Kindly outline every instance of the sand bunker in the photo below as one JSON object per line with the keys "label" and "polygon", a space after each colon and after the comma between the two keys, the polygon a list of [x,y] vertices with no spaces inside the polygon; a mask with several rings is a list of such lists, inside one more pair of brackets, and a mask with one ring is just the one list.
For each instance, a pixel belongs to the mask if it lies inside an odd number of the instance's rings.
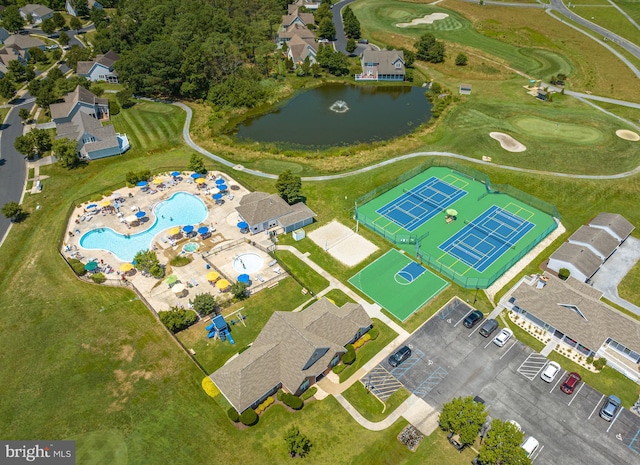
{"label": "sand bunker", "polygon": [[632,131],[628,130],[617,130],[616,133],[617,136],[625,140],[632,141],[639,141],[640,139],[640,135]]}
{"label": "sand bunker", "polygon": [[351,229],[334,220],[332,222],[313,231],[308,234],[309,238],[324,250],[339,261],[350,267],[354,266],[364,260],[371,254],[378,250],[378,247]]}
{"label": "sand bunker", "polygon": [[509,135],[499,132],[490,132],[489,135],[492,138],[500,142],[501,147],[506,150],[512,152],[522,152],[526,150],[526,146],[519,142]]}
{"label": "sand bunker", "polygon": [[425,17],[415,19],[408,23],[397,23],[396,26],[400,28],[403,28],[412,26],[416,26],[422,24],[433,24],[434,21],[441,20],[446,18],[450,15],[443,13],[433,13],[423,16]]}

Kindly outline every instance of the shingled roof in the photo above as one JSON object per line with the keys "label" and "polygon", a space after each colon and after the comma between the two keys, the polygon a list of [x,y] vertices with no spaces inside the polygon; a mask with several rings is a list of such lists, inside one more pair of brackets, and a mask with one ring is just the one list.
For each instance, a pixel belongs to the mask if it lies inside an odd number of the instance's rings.
{"label": "shingled roof", "polygon": [[97,55],[93,61],[79,61],[77,64],[77,74],[80,75],[88,74],[92,68],[95,64],[99,64],[109,69],[111,69],[114,63],[120,59],[119,55],[113,51],[109,51],[102,55]]}
{"label": "shingled roof", "polygon": [[581,273],[590,278],[598,269],[602,264],[603,260],[588,248],[582,245],[565,242],[549,257],[552,259],[573,264]]}
{"label": "shingled roof", "polygon": [[90,91],[79,85],[78,85],[74,91],[65,95],[64,98],[64,102],[60,103],[50,104],[50,110],[51,116],[53,120],[69,117],[72,111],[75,107],[77,103],[85,103],[91,105],[95,105],[108,106],[108,99],[99,98]]}
{"label": "shingled roof", "polygon": [[601,257],[605,259],[611,255],[619,245],[619,241],[604,229],[589,227],[591,226],[581,226],[575,233],[571,235],[568,241],[572,243],[580,243],[590,245],[597,253]]}
{"label": "shingled roof", "polygon": [[[404,66],[404,52],[396,50],[379,50],[367,49],[363,52],[362,59],[363,65],[370,64],[375,64],[377,67],[378,74],[393,75],[393,74],[404,75],[405,71]],[[402,67],[399,69],[395,67],[395,64],[399,59],[402,63]]]}
{"label": "shingled roof", "polygon": [[268,393],[281,386],[295,393],[306,378],[320,375],[328,366],[336,354],[345,352],[344,346],[349,343],[360,330],[371,326],[371,319],[360,305],[349,303],[339,307],[324,298],[301,312],[274,312],[250,348],[212,374],[211,378],[231,404],[240,412],[244,411]]}
{"label": "shingled roof", "polygon": [[608,229],[612,231],[616,235],[618,240],[621,241],[625,240],[635,228],[635,227],[620,214],[608,213],[601,213],[589,222],[589,226]]}
{"label": "shingled roof", "polygon": [[[548,274],[544,275],[549,279],[543,287],[530,286],[523,283],[510,294],[515,298],[515,305],[541,319],[593,351],[597,351],[604,342],[610,337],[636,352],[640,352],[640,323],[624,314],[600,301],[601,293],[590,286],[570,277],[566,282]],[[571,307],[575,307],[579,312]]]}
{"label": "shingled roof", "polygon": [[[94,152],[109,148],[119,148],[119,142],[114,127],[111,125],[103,126],[99,121],[87,114],[79,111],[72,119],[71,123],[64,123],[56,125],[56,139],[65,138],[78,141],[78,149],[84,155],[88,155]],[[91,142],[81,143],[85,134],[92,136],[94,140]]]}

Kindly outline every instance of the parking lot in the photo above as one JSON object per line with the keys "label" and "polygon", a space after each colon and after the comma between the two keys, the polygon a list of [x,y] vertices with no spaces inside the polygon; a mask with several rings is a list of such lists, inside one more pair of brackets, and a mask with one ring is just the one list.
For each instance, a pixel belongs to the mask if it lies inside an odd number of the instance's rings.
{"label": "parking lot", "polygon": [[490,417],[518,421],[526,435],[534,436],[541,444],[534,457],[534,464],[627,464],[640,462],[640,417],[623,408],[610,424],[599,417],[599,411],[606,396],[582,382],[571,396],[560,391],[560,385],[568,373],[562,369],[551,383],[544,382],[539,375],[547,363],[547,359],[513,338],[502,349],[491,342],[494,335],[486,339],[477,333],[482,323],[469,330],[461,324],[469,309],[463,302],[442,311],[423,326],[406,341],[412,350],[412,356],[394,369],[385,361],[371,371],[375,376],[362,378],[377,395],[378,385],[385,388],[386,398],[401,384],[440,411],[442,404],[458,396],[479,396],[485,399]]}

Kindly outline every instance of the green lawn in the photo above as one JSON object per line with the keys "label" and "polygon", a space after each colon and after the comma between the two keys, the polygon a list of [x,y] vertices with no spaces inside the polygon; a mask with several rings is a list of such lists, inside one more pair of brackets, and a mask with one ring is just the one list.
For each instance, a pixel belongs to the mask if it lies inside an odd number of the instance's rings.
{"label": "green lawn", "polygon": [[640,305],[640,262],[637,262],[629,272],[627,273],[618,286],[618,294],[624,299],[636,305]]}
{"label": "green lawn", "polygon": [[381,321],[376,318],[373,318],[373,327],[379,329],[379,336],[374,340],[369,341],[356,351],[356,361],[351,365],[347,365],[345,369],[340,373],[340,382],[344,382],[376,355],[398,335]]}
{"label": "green lawn", "polygon": [[307,289],[313,293],[316,294],[323,290],[329,285],[329,281],[320,275],[292,253],[285,250],[278,250],[275,255],[281,264]]}
{"label": "green lawn", "polygon": [[361,382],[355,382],[352,386],[342,393],[346,400],[360,413],[368,420],[374,422],[379,422],[386,418],[410,396],[410,392],[402,387],[389,397],[384,403],[373,394],[368,391]]}
{"label": "green lawn", "polygon": [[354,301],[343,292],[339,289],[332,289],[324,296],[334,301],[336,305],[340,307],[347,303],[354,303]]}
{"label": "green lawn", "polygon": [[612,6],[608,8],[606,7],[598,7],[584,6],[579,4],[570,10],[591,22],[601,26],[636,44],[640,43],[640,32],[625,16]]}
{"label": "green lawn", "polygon": [[640,3],[635,0],[614,0],[614,2],[626,12],[630,16],[638,23],[640,23]]}
{"label": "green lawn", "polygon": [[[258,292],[247,300],[236,304],[224,310],[222,314],[226,316],[243,307],[242,314],[246,317],[245,326],[239,323],[231,326],[231,334],[235,341],[234,345],[218,340],[208,339],[208,333],[205,329],[211,322],[207,319],[177,334],[178,338],[186,348],[193,349],[196,353],[195,357],[209,374],[221,367],[231,356],[248,347],[255,339],[275,310],[276,311],[290,311],[303,303],[306,298],[300,291],[302,287],[292,278],[286,278],[276,287]],[[238,315],[230,317],[237,321]]]}
{"label": "green lawn", "polygon": [[516,339],[533,349],[534,351],[539,352],[545,347],[545,344],[522,329],[518,325],[514,323],[505,315],[505,319],[509,325],[509,327],[513,332]]}

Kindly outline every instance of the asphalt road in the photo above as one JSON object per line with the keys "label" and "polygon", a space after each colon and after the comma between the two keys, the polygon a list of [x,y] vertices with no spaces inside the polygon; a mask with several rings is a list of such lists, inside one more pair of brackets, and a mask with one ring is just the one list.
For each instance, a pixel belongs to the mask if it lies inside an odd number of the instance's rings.
{"label": "asphalt road", "polygon": [[[12,201],[20,202],[26,178],[26,164],[25,157],[14,148],[14,142],[16,138],[22,135],[23,129],[22,123],[18,114],[21,108],[28,108],[30,111],[34,104],[34,99],[27,94],[26,96],[27,100],[22,99],[18,101],[10,111],[0,132],[0,206]],[[1,244],[9,228],[10,222],[4,216],[0,215],[0,242]]]}

